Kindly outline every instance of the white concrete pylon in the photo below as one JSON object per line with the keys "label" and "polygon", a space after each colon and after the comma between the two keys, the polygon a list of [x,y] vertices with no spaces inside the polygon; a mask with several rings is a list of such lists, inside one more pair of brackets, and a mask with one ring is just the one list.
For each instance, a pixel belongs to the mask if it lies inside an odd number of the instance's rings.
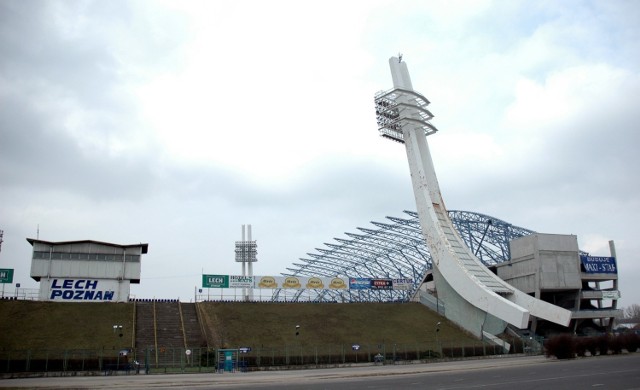
{"label": "white concrete pylon", "polygon": [[500,279],[475,257],[455,230],[446,210],[437,179],[426,136],[437,131],[429,122],[432,116],[426,107],[429,103],[426,98],[413,90],[406,64],[397,57],[390,57],[389,63],[395,89],[375,95],[380,134],[405,144],[419,219],[423,235],[431,252],[434,267],[441,285],[435,284],[439,292],[449,294],[445,301],[461,309],[447,306],[446,316],[474,334],[481,335],[486,318],[465,306],[469,304],[481,311],[520,328],[527,328],[530,314],[568,327],[571,317],[571,312],[554,305],[541,301],[521,292]]}

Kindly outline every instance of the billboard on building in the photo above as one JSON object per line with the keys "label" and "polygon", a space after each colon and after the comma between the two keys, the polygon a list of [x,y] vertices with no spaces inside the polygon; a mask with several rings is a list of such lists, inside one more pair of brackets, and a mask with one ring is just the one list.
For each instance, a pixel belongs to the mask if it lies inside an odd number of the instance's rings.
{"label": "billboard on building", "polygon": [[615,257],[607,257],[585,256],[580,256],[580,258],[584,271],[591,274],[596,273],[617,274],[617,270],[616,261]]}
{"label": "billboard on building", "polygon": [[130,284],[127,280],[122,281],[109,279],[82,279],[60,278],[52,278],[50,279],[42,279],[40,289],[40,299],[50,301],[75,302],[124,302],[128,301],[128,295]]}

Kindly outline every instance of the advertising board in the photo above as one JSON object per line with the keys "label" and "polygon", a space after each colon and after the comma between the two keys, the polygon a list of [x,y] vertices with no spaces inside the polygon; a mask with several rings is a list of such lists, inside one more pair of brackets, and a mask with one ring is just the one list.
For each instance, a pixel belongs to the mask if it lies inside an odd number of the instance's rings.
{"label": "advertising board", "polygon": [[393,288],[393,283],[391,279],[371,279],[371,289],[378,290],[392,290]]}
{"label": "advertising board", "polygon": [[0,283],[12,283],[13,281],[13,277],[14,269],[0,269]]}
{"label": "advertising board", "polygon": [[369,278],[349,278],[349,288],[353,290],[370,289],[371,283],[371,279]]}
{"label": "advertising board", "polygon": [[602,298],[605,299],[620,299],[620,292],[617,290],[613,290],[607,291],[609,290],[606,290],[602,291]]}
{"label": "advertising board", "polygon": [[357,278],[337,277],[284,276],[274,276],[270,275],[256,276],[224,275],[212,274],[202,274],[202,288],[247,288],[270,289],[316,289],[339,290],[362,290],[366,289],[389,290],[409,290],[413,288],[413,279],[408,278],[392,279]]}
{"label": "advertising board", "polygon": [[403,278],[401,279],[392,279],[393,285],[393,289],[396,290],[411,290],[413,287],[413,279]]}
{"label": "advertising board", "polygon": [[41,281],[41,294],[44,294],[43,299],[51,301],[85,302],[118,301],[120,296],[128,296],[128,283],[118,283],[121,281],[109,279],[80,279],[58,278],[54,278]]}
{"label": "advertising board", "polygon": [[202,288],[229,288],[229,275],[214,275],[202,274]]}
{"label": "advertising board", "polygon": [[617,270],[616,261],[615,257],[607,257],[585,256],[579,256],[584,270],[584,272],[591,274],[596,273],[617,274]]}
{"label": "advertising board", "polygon": [[322,277],[292,276],[282,277],[284,276],[255,276],[255,288],[277,289],[275,288],[292,289],[348,289],[348,284],[345,278],[336,277],[332,278]]}
{"label": "advertising board", "polygon": [[228,278],[228,288],[254,288],[254,277],[252,276],[230,275]]}

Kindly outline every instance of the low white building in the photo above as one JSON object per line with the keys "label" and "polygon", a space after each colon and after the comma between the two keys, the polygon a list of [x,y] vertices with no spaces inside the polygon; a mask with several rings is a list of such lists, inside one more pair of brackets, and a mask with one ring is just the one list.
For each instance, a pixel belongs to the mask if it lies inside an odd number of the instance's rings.
{"label": "low white building", "polygon": [[148,244],[144,243],[128,245],[122,245],[91,240],[55,242],[26,238],[33,247],[30,276],[36,281],[40,282],[39,299],[49,301],[78,302],[128,302],[131,283],[139,284],[141,271],[141,255],[148,253]]}

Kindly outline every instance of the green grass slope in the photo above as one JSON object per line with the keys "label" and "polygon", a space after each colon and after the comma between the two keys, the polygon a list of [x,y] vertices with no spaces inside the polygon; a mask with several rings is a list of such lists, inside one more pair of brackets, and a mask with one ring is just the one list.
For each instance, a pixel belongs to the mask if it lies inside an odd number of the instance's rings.
{"label": "green grass slope", "polygon": [[[246,345],[277,347],[293,343],[304,346],[331,344],[401,344],[431,342],[436,340],[436,323],[441,322],[440,330],[438,336],[440,341],[453,340],[461,344],[478,342],[477,340],[434,312],[417,303],[390,304],[368,303],[335,304],[291,303],[229,303],[205,302],[200,304],[208,334],[209,345],[220,347],[234,347]],[[299,335],[296,337],[296,324],[300,326]]]}
{"label": "green grass slope", "polygon": [[[84,349],[117,349],[131,347],[133,322],[133,305],[122,303],[68,303],[25,301],[0,301],[0,350]],[[118,332],[114,332],[113,325],[123,325],[121,338]]]}
{"label": "green grass slope", "polygon": [[[341,304],[289,303],[230,303],[204,302],[199,304],[209,346],[218,348],[248,345],[279,348],[286,345],[315,346],[357,343],[363,345],[426,343],[434,343],[436,338],[436,324],[440,321],[439,342],[454,342],[458,345],[473,344],[478,341],[432,311],[417,303],[391,304],[363,303]],[[134,303],[67,303],[24,301],[0,301],[0,351],[22,350],[67,349],[115,350],[133,347]],[[123,326],[122,337],[112,329],[115,324]],[[299,335],[295,336],[296,324],[300,326]]]}

